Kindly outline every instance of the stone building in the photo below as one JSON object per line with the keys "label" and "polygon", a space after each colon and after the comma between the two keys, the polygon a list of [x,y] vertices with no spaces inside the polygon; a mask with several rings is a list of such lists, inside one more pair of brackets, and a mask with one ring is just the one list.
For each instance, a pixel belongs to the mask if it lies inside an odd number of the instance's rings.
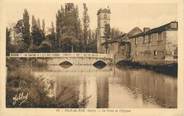
{"label": "stone building", "polygon": [[[102,51],[106,51],[107,54],[114,54],[112,55],[118,54],[119,50],[119,48],[120,44],[119,46],[120,42],[119,40],[109,40],[101,44],[103,46],[107,46],[108,47],[104,49],[107,49]],[[105,45],[106,44],[108,45]]]}
{"label": "stone building", "polygon": [[[105,46],[105,43],[107,47],[108,46],[106,50],[107,54],[109,54],[113,55],[114,59],[115,64],[116,63],[122,60],[127,59],[127,58],[129,54],[128,49],[127,51],[127,47],[128,43],[122,39],[124,35],[121,35],[123,36],[115,40],[110,40],[106,42],[103,43],[102,46]],[[130,48],[129,46],[128,48]]]}
{"label": "stone building", "polygon": [[105,25],[108,24],[110,24],[110,15],[111,13],[109,8],[104,8],[106,9],[99,9],[97,13],[97,52],[100,53],[106,53],[106,51],[105,46],[101,45],[105,42],[104,33]]}
{"label": "stone building", "polygon": [[[110,38],[107,41],[104,34],[105,32],[105,25],[109,24],[110,26],[110,16],[111,12],[109,8],[104,8],[106,9],[99,9],[97,13],[97,52],[100,53],[104,53],[111,54],[116,57],[117,56],[122,56],[126,54],[128,52],[124,52],[125,48],[125,46],[123,46],[124,42],[122,42],[122,37],[119,37],[114,39]],[[122,36],[124,36],[123,34]]]}
{"label": "stone building", "polygon": [[130,52],[131,60],[134,62],[139,62],[145,64],[161,64],[176,63],[177,61],[177,37],[178,23],[175,21],[169,23],[156,28],[151,29],[147,28],[144,28],[144,31],[135,35],[129,37],[129,40],[131,44],[131,54]]}
{"label": "stone building", "polygon": [[129,60],[131,56],[130,57],[131,53],[131,44],[129,40],[129,37],[135,35],[139,33],[142,33],[142,30],[140,28],[136,27],[134,28],[127,33],[122,34],[118,37],[113,40],[112,39],[107,41],[103,43],[102,42],[102,46],[106,46],[104,45],[107,44],[107,52],[108,54],[112,54],[116,60],[117,62],[123,60]]}

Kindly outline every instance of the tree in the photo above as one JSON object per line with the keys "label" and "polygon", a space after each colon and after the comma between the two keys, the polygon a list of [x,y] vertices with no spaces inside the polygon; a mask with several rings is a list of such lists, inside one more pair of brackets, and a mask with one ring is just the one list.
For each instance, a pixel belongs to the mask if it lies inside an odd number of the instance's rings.
{"label": "tree", "polygon": [[38,17],[37,21],[37,25],[39,29],[40,31],[41,29],[40,19]]}
{"label": "tree", "polygon": [[107,54],[108,45],[108,41],[110,38],[110,24],[105,24],[104,34],[105,42],[105,46],[106,52]]}
{"label": "tree", "polygon": [[111,30],[111,39],[114,40],[119,38],[122,34],[122,33],[119,29],[113,28]]}
{"label": "tree", "polygon": [[45,38],[44,38],[39,46],[39,52],[48,52],[55,51],[56,47],[55,46],[55,31],[54,24],[55,23],[51,22],[51,27],[49,29],[49,34],[47,34]]}
{"label": "tree", "polygon": [[39,46],[44,39],[44,36],[42,31],[39,27],[39,25],[34,16],[32,16],[32,29],[31,33],[32,43],[32,48],[30,48],[34,51],[37,51]]}
{"label": "tree", "polygon": [[40,23],[40,29],[42,36],[43,39],[45,39],[45,20],[43,18],[42,23],[42,27]]}
{"label": "tree", "polygon": [[75,11],[74,15],[75,13],[75,28],[74,26],[75,30],[75,34],[77,35],[75,35],[78,40],[78,45],[75,47],[77,47],[76,50],[77,52],[81,52],[82,50],[82,41],[81,37],[82,39],[82,35],[81,22],[79,16],[78,6],[76,5]]}
{"label": "tree", "polygon": [[23,15],[23,25],[24,23],[23,36],[24,42],[29,46],[31,41],[30,40],[30,28],[29,19],[29,15],[27,9],[25,9]]}
{"label": "tree", "polygon": [[10,29],[6,28],[6,55],[10,55],[8,54],[11,52],[10,43],[11,38],[10,37]]}
{"label": "tree", "polygon": [[54,31],[55,29],[54,30],[55,26],[54,28],[54,24],[55,23],[51,22],[51,33],[52,33],[56,32]]}
{"label": "tree", "polygon": [[10,29],[6,28],[6,40],[7,44],[6,42],[7,55],[11,52],[26,52],[28,51],[28,47],[29,47],[27,43],[25,43],[25,41],[23,37],[24,33],[22,32],[25,32],[25,28],[24,24],[23,19],[19,19],[21,20],[18,20],[16,24],[11,28]]}
{"label": "tree", "polygon": [[96,53],[97,47],[97,42],[96,31],[93,31],[89,30],[89,38],[87,48],[87,52],[91,52]]}
{"label": "tree", "polygon": [[89,17],[87,11],[88,13],[88,7],[87,9],[86,3],[83,3],[84,12],[83,13],[83,32],[84,46],[84,50],[86,53],[87,41],[88,37],[89,25]]}
{"label": "tree", "polygon": [[56,49],[57,46],[55,46],[56,41],[55,34],[55,29],[54,24],[55,23],[51,22],[51,27],[50,31],[51,31],[49,38],[50,42],[51,42],[52,48]]}
{"label": "tree", "polygon": [[[61,5],[61,9],[59,9],[56,15],[56,40],[58,41],[57,44],[59,43],[59,45],[60,51],[65,52],[77,52],[83,49],[81,48],[80,47],[82,44],[81,39],[81,32],[82,34],[81,23],[79,17],[79,15],[78,6],[75,7],[73,3],[68,3],[66,4],[65,5],[65,10]],[[67,49],[64,48],[67,47]]]}
{"label": "tree", "polygon": [[58,11],[56,15],[56,39],[55,43],[56,41],[55,46],[57,46],[58,50],[57,48],[57,51],[61,51],[61,49],[60,49],[62,46],[61,40],[60,40],[63,33],[64,24],[66,23],[64,23],[65,17],[65,11],[62,5],[61,6],[61,7]]}
{"label": "tree", "polygon": [[45,32],[45,20],[43,18],[42,23],[42,30],[44,34]]}

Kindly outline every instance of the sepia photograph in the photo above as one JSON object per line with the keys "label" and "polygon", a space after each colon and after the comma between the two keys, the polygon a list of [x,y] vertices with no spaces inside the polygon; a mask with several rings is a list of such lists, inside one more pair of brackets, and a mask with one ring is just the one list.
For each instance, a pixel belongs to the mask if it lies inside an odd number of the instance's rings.
{"label": "sepia photograph", "polygon": [[97,2],[87,2],[83,1],[77,2],[69,2],[61,0],[46,1],[19,0],[13,1],[9,0],[5,0],[6,6],[5,11],[6,39],[6,80],[5,89],[6,93],[5,98],[6,108],[139,108],[174,109],[178,108],[178,28],[178,3],[139,3],[109,2],[105,1]]}

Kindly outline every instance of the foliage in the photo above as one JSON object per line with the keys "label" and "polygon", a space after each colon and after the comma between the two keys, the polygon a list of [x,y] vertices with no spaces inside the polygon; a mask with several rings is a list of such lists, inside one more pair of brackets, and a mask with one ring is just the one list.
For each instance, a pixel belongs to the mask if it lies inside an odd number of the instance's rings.
{"label": "foliage", "polygon": [[39,23],[39,21],[38,23],[33,15],[32,17],[32,28],[31,35],[33,36],[31,36],[33,44],[37,46],[39,46],[41,43],[43,39],[43,34],[40,28]]}
{"label": "foliage", "polygon": [[6,28],[6,55],[10,55],[8,54],[12,51],[11,47],[12,48],[10,45],[11,40],[10,35],[10,29]]}
{"label": "foliage", "polygon": [[[55,88],[56,84],[54,80],[45,78],[41,76],[37,77],[34,76],[31,71],[32,71],[32,67],[30,67],[30,63],[31,63],[37,59],[14,58],[8,58],[7,61],[7,67],[8,71],[7,75],[6,96],[6,106],[9,107],[24,107],[22,108],[29,107],[33,107],[54,108],[75,108],[84,107],[87,102],[89,98],[89,97],[83,99],[79,101],[76,96],[76,92],[71,92],[74,89],[69,87],[64,87],[62,92],[61,90],[57,97],[55,93]],[[60,102],[58,99],[62,97],[63,98]],[[66,96],[67,93],[70,96]],[[70,92],[72,93],[71,95]]]}
{"label": "foliage", "polygon": [[[30,27],[30,17],[28,12],[26,8],[23,13],[23,18],[17,22],[15,26],[11,28],[7,28],[6,32],[7,46],[7,55],[11,52],[65,52],[95,52],[96,50],[95,42],[96,36],[93,35],[97,34],[91,30],[89,26],[89,22],[88,9],[85,3],[83,5],[84,10],[83,15],[82,24],[79,15],[79,10],[77,4],[76,6],[72,3],[66,3],[64,8],[61,4],[61,8],[57,11],[56,18],[56,25],[54,28],[54,23],[51,24],[50,33],[47,33],[45,27],[45,22],[44,18],[40,23],[40,18],[35,18],[33,14],[32,19],[31,30]],[[17,37],[14,37],[10,34],[14,32]],[[16,42],[11,42],[11,40],[17,41]],[[93,48],[90,47],[95,47]]]}
{"label": "foliage", "polygon": [[25,41],[23,37],[24,37],[24,33],[23,35],[24,29],[25,29],[23,24],[23,20],[19,20],[16,25],[12,28],[6,28],[6,51],[7,49],[6,53],[8,56],[10,52],[27,52],[29,46],[28,45]]}
{"label": "foliage", "polygon": [[122,33],[119,29],[113,28],[111,28],[111,35],[110,35],[112,40],[119,39],[120,37],[121,36],[122,36],[123,31]]}
{"label": "foliage", "polygon": [[29,15],[27,9],[25,9],[23,15],[23,26],[24,24],[23,33],[23,39],[26,44],[29,45],[31,41],[30,40],[30,28],[29,19]]}
{"label": "foliage", "polygon": [[83,13],[83,33],[84,45],[84,49],[86,52],[87,42],[89,35],[89,19],[88,12],[87,14],[88,9],[85,3],[83,3],[84,12]]}
{"label": "foliage", "polygon": [[97,37],[96,32],[89,30],[89,38],[87,44],[87,49],[86,47],[87,51],[88,52],[96,53],[97,51],[97,47],[96,49],[97,43]]}
{"label": "foliage", "polygon": [[[81,43],[82,40],[81,37],[82,30],[81,32],[81,25],[79,17],[78,6],[75,7],[73,3],[67,3],[65,6],[65,10],[61,5],[61,8],[58,12],[56,16],[56,41],[58,44],[59,45],[55,44],[61,49],[58,51],[67,52],[78,52],[82,49],[79,47],[83,45]],[[69,40],[65,39],[68,38]],[[68,42],[70,43],[67,43]],[[80,46],[79,45],[80,43]]]}

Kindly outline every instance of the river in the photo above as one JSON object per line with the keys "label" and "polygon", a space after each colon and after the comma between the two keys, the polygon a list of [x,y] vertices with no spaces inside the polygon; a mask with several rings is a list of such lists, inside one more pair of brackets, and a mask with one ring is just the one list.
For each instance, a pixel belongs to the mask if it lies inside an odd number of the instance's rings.
{"label": "river", "polygon": [[33,74],[37,77],[42,77],[50,79],[55,81],[55,88],[53,93],[55,97],[58,102],[67,102],[68,104],[72,103],[76,101],[81,101],[85,100],[85,105],[82,107],[91,108],[177,108],[177,78],[162,74],[157,73],[149,70],[143,69],[133,69],[123,68],[119,69],[113,66],[107,66],[102,69],[98,69],[92,66],[83,65],[73,66],[69,68],[63,68],[57,65],[50,65],[47,69],[39,70],[33,70]]}

